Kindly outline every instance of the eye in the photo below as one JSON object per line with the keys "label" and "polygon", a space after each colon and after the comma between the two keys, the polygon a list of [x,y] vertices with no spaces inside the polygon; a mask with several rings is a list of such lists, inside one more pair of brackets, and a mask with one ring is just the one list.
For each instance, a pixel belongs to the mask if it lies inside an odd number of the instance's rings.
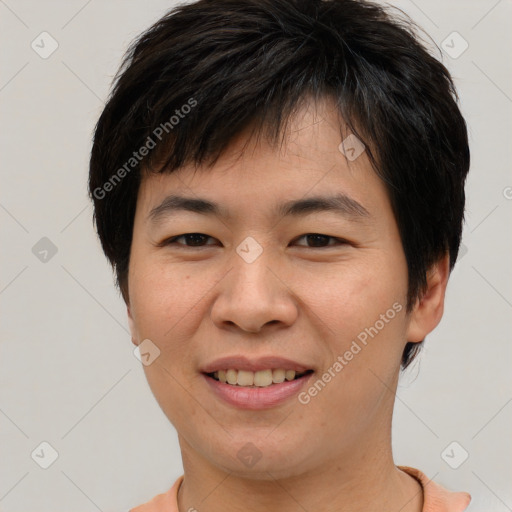
{"label": "eye", "polygon": [[[175,245],[187,247],[204,247],[207,245],[213,245],[203,243],[208,239],[214,239],[210,236],[202,233],[186,233],[171,238],[161,243],[161,245]],[[312,243],[312,246],[305,246],[311,248],[316,248],[331,247],[335,245],[344,245],[349,243],[343,239],[317,233],[309,233],[301,236],[294,241],[305,239],[308,243]],[[176,242],[181,239],[191,244],[184,244]],[[337,243],[329,245],[329,241],[333,241]]]}
{"label": "eye", "polygon": [[[334,245],[343,245],[349,243],[343,239],[321,234],[315,233],[310,233],[301,236],[295,241],[305,238],[308,242],[313,244],[313,247],[309,248],[318,248],[329,247],[328,243],[330,239],[338,243]],[[330,246],[333,247],[332,243]]]}
{"label": "eye", "polygon": [[[181,235],[173,237],[163,242],[161,245],[183,245],[186,247],[201,247],[205,246],[202,243],[211,236],[200,233],[186,233]],[[191,242],[191,245],[177,243],[178,239],[182,239]]]}

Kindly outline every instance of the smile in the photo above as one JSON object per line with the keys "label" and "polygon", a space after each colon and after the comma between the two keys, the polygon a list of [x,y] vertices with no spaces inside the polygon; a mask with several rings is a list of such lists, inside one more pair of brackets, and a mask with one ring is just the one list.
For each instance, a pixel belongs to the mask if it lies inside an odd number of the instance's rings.
{"label": "smile", "polygon": [[235,386],[254,388],[255,387],[266,387],[282,383],[286,381],[292,381],[300,378],[313,371],[309,370],[302,372],[296,372],[295,370],[275,369],[267,369],[253,372],[248,370],[226,369],[228,370],[220,370],[206,375],[220,382]]}
{"label": "smile", "polygon": [[294,370],[272,369],[254,371],[229,369],[230,370],[218,370],[212,373],[202,373],[207,385],[215,398],[232,407],[248,410],[263,410],[277,407],[296,397],[307,385],[308,381],[314,374],[314,370],[307,370],[299,373]]}

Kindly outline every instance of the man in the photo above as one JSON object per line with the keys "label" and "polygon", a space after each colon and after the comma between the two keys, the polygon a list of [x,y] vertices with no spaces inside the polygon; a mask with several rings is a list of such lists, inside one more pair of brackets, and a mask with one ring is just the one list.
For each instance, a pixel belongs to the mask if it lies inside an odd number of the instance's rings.
{"label": "man", "polygon": [[391,421],[400,368],[406,368],[442,317],[446,284],[458,254],[464,211],[464,184],[469,165],[467,133],[449,72],[418,41],[411,22],[394,17],[378,4],[354,0],[202,0],[172,10],[132,44],[97,126],[91,157],[89,186],[98,233],[126,303],[133,343],[140,347],[148,382],[161,408],[177,430],[185,473],[165,492],[133,511],[189,511],[262,510],[454,512],[466,510],[470,494],[447,491],[415,468],[394,466],[391,445]]}

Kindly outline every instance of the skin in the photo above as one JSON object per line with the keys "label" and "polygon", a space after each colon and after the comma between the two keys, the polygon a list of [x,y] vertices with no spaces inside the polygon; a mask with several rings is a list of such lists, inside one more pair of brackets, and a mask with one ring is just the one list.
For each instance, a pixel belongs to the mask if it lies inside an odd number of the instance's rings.
{"label": "skin", "polygon": [[[341,140],[338,119],[332,103],[326,99],[316,104],[308,103],[290,121],[283,146],[274,148],[242,132],[211,169],[186,166],[171,174],[145,175],[140,187],[135,218],[128,279],[129,289],[128,315],[134,345],[148,338],[161,350],[160,356],[144,369],[149,384],[161,408],[178,432],[185,477],[178,494],[179,510],[222,511],[380,511],[420,512],[424,501],[419,483],[394,465],[391,448],[391,420],[402,352],[407,341],[420,342],[441,320],[448,273],[448,257],[443,258],[428,272],[428,289],[411,314],[406,314],[407,266],[399,234],[385,187],[373,170],[365,153],[350,163],[338,149]],[[198,368],[220,357],[239,353],[251,357],[277,354],[309,365],[319,378],[367,327],[372,326],[396,302],[404,307],[307,405],[293,398],[276,407],[261,411],[240,410],[214,397]],[[275,203],[315,195],[329,195],[338,190],[359,202],[371,215],[361,220],[331,212],[314,213],[303,218],[278,218],[271,215]],[[232,215],[224,219],[188,212],[177,212],[155,224],[148,220],[149,212],[171,192],[200,197],[221,203]],[[252,263],[245,262],[235,249],[249,235],[263,247],[263,253]],[[251,468],[236,458],[239,450],[250,441],[262,456]],[[208,234],[198,247],[181,237],[174,245],[161,245],[164,240],[186,233]],[[331,236],[316,246],[303,235],[312,233]],[[338,237],[349,243],[336,243]]]}

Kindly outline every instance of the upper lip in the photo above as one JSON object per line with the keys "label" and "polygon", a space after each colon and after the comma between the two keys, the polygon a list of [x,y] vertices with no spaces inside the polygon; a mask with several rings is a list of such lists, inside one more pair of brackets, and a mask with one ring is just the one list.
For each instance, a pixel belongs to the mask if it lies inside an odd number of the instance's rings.
{"label": "upper lip", "polygon": [[250,359],[244,356],[237,355],[235,356],[229,356],[217,359],[210,363],[204,365],[200,370],[204,373],[212,373],[221,370],[233,369],[251,371],[255,372],[260,370],[275,369],[295,370],[297,372],[303,372],[311,369],[310,367],[295,361],[289,359],[276,356],[269,356],[254,358]]}

